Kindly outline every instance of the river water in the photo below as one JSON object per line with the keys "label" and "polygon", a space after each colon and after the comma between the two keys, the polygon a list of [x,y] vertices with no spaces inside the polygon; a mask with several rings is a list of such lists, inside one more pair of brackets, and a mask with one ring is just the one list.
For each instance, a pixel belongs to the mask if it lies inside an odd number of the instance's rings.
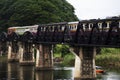
{"label": "river water", "polygon": [[[54,70],[48,71],[49,70],[43,71],[36,71],[34,66],[20,66],[19,63],[9,63],[1,61],[0,62],[0,80],[74,80],[74,67],[55,67]],[[97,79],[95,80],[120,80],[120,73],[117,69],[117,71],[113,70],[112,71],[111,70],[107,71],[105,74],[101,74],[97,75]]]}

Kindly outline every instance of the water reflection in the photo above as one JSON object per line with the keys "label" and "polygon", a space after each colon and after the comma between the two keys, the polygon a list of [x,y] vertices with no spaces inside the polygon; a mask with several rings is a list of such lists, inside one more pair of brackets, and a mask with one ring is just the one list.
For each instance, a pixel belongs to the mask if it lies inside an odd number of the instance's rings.
{"label": "water reflection", "polygon": [[48,70],[44,71],[38,71],[34,74],[37,74],[35,76],[35,80],[53,80],[53,71],[48,71],[50,70],[46,71]]}
{"label": "water reflection", "polygon": [[19,68],[18,63],[13,63],[15,64],[11,63],[8,63],[7,66],[7,71],[5,71],[7,75],[7,77],[4,77],[8,80],[14,80],[12,79],[18,80],[19,78]]}
{"label": "water reflection", "polygon": [[107,74],[103,75],[101,75],[101,79],[104,80],[120,80],[120,74],[115,72],[107,72]]}
{"label": "water reflection", "polygon": [[0,65],[3,65],[1,66],[0,67],[1,70],[0,71],[0,80],[34,80],[34,67],[32,66],[20,66],[19,63],[0,63]]}
{"label": "water reflection", "polygon": [[54,68],[54,70],[37,71],[36,72],[34,66],[20,66],[19,63],[0,63],[1,66],[0,67],[1,71],[0,69],[0,80],[61,80],[59,79],[73,80],[73,69],[74,69],[73,67],[69,68],[66,67]]}
{"label": "water reflection", "polygon": [[57,68],[54,68],[54,79],[52,80],[62,80],[60,79],[65,80],[63,79],[69,80],[73,80],[74,78],[74,74],[73,76],[74,70],[74,68],[72,67],[61,67]]}
{"label": "water reflection", "polygon": [[18,68],[19,72],[19,80],[34,80],[34,67],[32,66],[20,66],[19,70]]}
{"label": "water reflection", "polygon": [[5,80],[7,77],[7,71],[6,73],[7,69],[6,63],[4,63],[0,61],[0,78],[1,80]]}
{"label": "water reflection", "polygon": [[72,72],[73,74],[72,69],[74,68],[68,68],[62,67],[64,68],[54,68],[54,70],[38,71],[34,72],[36,73],[35,77],[36,75],[35,79],[36,78],[35,80],[63,80],[64,79],[69,80],[73,80],[73,77]]}
{"label": "water reflection", "polygon": [[[74,80],[74,75],[73,77],[74,72],[74,68],[72,67],[67,68],[69,67],[58,67],[54,68],[54,70],[37,71],[35,71],[35,67],[33,66],[20,66],[19,63],[5,63],[0,61],[0,80]],[[120,73],[119,73],[112,71],[113,72],[108,71],[107,74],[97,75],[97,77],[98,75],[97,80],[120,80]]]}

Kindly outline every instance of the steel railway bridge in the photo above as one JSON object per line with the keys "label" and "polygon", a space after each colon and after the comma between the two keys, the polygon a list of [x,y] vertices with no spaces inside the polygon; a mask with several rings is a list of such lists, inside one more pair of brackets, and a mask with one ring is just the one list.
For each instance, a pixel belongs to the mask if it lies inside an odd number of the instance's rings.
{"label": "steel railway bridge", "polygon": [[[53,67],[53,55],[52,57],[53,51],[53,45],[58,44],[66,44],[71,46],[70,51],[76,55],[75,64],[75,80],[80,80],[78,79],[87,80],[91,80],[95,79],[96,75],[95,68],[95,64],[96,48],[99,47],[115,47],[120,48],[120,17],[111,17],[113,18],[105,19],[101,19],[85,20],[79,21],[78,26],[77,24],[76,29],[75,31],[71,31],[72,28],[70,26],[69,27],[67,22],[56,23],[50,24],[45,24],[39,25],[36,35],[28,31],[26,32],[22,35],[20,35],[14,32],[12,34],[8,35],[7,33],[3,32],[0,35],[0,48],[1,48],[6,45],[8,46],[8,61],[17,60],[18,60],[21,65],[34,64],[35,64],[37,70],[43,70],[52,69]],[[34,52],[36,52],[36,60],[34,57]]]}

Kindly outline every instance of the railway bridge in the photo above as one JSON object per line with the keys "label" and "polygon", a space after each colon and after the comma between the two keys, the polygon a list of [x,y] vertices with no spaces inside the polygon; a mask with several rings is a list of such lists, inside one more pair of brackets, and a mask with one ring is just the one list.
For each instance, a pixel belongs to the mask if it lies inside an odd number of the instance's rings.
{"label": "railway bridge", "polygon": [[[65,22],[46,24],[42,24],[38,26],[36,34],[29,31],[24,32],[24,34],[22,35],[17,34],[19,33],[13,32],[10,34],[8,34],[4,32],[0,34],[0,48],[4,46],[4,45],[8,45],[8,61],[18,60],[21,65],[35,64],[36,68],[36,70],[45,70],[52,69],[53,67],[53,46],[57,44],[65,44],[70,45],[71,48],[70,49],[71,52],[76,55],[75,64],[75,77],[74,75],[75,80],[80,80],[78,79],[87,80],[91,80],[95,79],[96,75],[95,69],[96,71],[95,64],[96,48],[101,47],[116,47],[120,48],[120,17],[111,17],[113,18],[103,19],[84,20],[77,22]],[[34,54],[36,51],[36,57]],[[35,56],[36,58],[33,57]]]}

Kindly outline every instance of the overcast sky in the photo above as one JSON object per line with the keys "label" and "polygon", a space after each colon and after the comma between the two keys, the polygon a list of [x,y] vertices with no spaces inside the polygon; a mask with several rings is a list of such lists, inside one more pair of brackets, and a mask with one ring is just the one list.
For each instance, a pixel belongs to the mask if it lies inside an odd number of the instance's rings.
{"label": "overcast sky", "polygon": [[90,19],[105,18],[111,16],[116,16],[120,15],[120,0],[67,0],[70,4],[74,6],[75,10],[75,14],[79,17],[78,18],[83,20],[84,19]]}

